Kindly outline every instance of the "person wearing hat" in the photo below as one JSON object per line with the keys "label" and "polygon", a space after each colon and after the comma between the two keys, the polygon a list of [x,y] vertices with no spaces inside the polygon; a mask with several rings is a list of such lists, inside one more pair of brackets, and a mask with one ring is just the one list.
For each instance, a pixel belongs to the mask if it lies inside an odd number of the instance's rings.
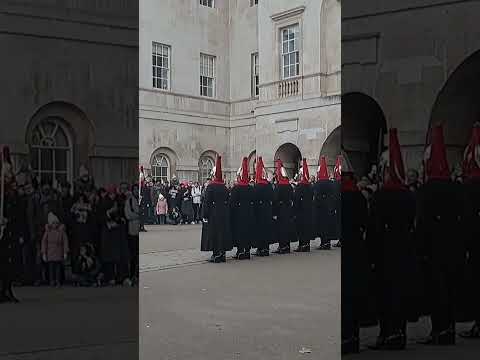
{"label": "person wearing hat", "polygon": [[420,233],[420,253],[426,263],[426,268],[430,278],[426,285],[428,289],[429,300],[428,309],[431,315],[431,334],[420,343],[438,345],[455,345],[455,309],[457,301],[458,279],[462,277],[466,255],[466,250],[463,236],[459,236],[458,231],[462,229],[461,223],[463,206],[460,185],[451,181],[450,172],[446,154],[442,126],[436,126],[431,129],[430,137],[431,141],[425,152],[424,165],[426,181],[419,191],[419,207],[417,223]]}
{"label": "person wearing hat", "polygon": [[250,250],[252,246],[252,235],[251,231],[254,225],[255,220],[254,215],[254,199],[253,188],[249,186],[248,167],[248,158],[244,157],[242,161],[242,165],[237,172],[237,180],[231,191],[230,199],[231,221],[233,243],[237,248],[237,253],[234,257],[240,260],[246,259],[250,259]]}
{"label": "person wearing hat", "polygon": [[321,156],[319,160],[319,166],[317,172],[316,181],[313,187],[314,204],[313,202],[314,222],[313,221],[314,230],[314,237],[320,237],[321,242],[318,250],[331,250],[331,240],[336,239],[336,223],[337,219],[336,198],[336,185],[334,181],[330,180],[325,156]]}
{"label": "person wearing hat", "polygon": [[273,189],[268,179],[267,173],[265,169],[262,156],[259,156],[256,165],[254,192],[255,214],[255,220],[256,224],[255,229],[255,246],[257,249],[255,255],[260,256],[269,256],[269,246],[273,240]]}
{"label": "person wearing hat", "polygon": [[313,190],[309,180],[310,180],[309,172],[306,158],[303,158],[301,167],[299,173],[299,178],[297,186],[295,189],[293,202],[294,206],[294,210],[295,222],[299,244],[297,249],[293,250],[296,252],[310,252],[310,241],[313,236],[312,222],[313,218],[312,214],[313,208]]}
{"label": "person wearing hat", "polygon": [[406,347],[406,328],[407,320],[412,317],[413,307],[414,281],[418,276],[415,271],[415,262],[413,242],[409,240],[413,235],[416,205],[414,197],[406,185],[404,168],[401,151],[396,129],[392,128],[389,132],[389,148],[383,162],[380,164],[382,179],[381,188],[373,194],[370,207],[372,223],[367,238],[370,258],[374,268],[378,288],[376,301],[380,330],[376,345],[370,348],[374,349],[400,350]]}
{"label": "person wearing hat", "polygon": [[480,122],[474,124],[470,141],[465,151],[463,168],[464,178],[464,185],[466,196],[465,207],[466,223],[467,247],[469,255],[468,260],[473,282],[467,285],[469,292],[468,296],[471,304],[471,315],[474,321],[472,328],[459,334],[462,338],[480,339],[480,288],[478,285],[478,280],[480,276],[480,230],[479,226],[480,222]]}
{"label": "person wearing hat", "polygon": [[290,253],[290,243],[294,238],[293,210],[293,189],[290,183],[285,169],[282,160],[278,159],[275,163],[275,181],[273,211],[274,216],[275,232],[278,242],[278,249],[274,252],[278,254],[286,254]]}
{"label": "person wearing hat", "polygon": [[341,348],[342,355],[359,352],[360,344],[359,336],[360,324],[364,317],[365,310],[367,306],[369,267],[367,250],[364,238],[368,219],[368,209],[366,199],[360,192],[356,184],[353,169],[348,162],[347,158],[342,157],[345,161],[341,169],[341,205],[342,243],[341,266],[341,337],[342,341]]}
{"label": "person wearing hat", "polygon": [[226,252],[233,248],[230,229],[229,206],[229,194],[224,181],[222,173],[222,169],[221,156],[217,156],[215,166],[212,170],[213,178],[209,183],[205,191],[202,209],[202,216],[203,220],[201,244],[201,251],[212,251],[213,254],[209,261],[213,263],[222,263],[226,262]]}

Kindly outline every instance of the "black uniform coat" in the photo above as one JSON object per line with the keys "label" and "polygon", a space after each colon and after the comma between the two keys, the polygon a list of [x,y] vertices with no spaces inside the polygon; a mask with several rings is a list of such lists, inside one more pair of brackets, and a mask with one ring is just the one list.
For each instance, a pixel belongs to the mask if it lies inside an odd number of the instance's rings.
{"label": "black uniform coat", "polygon": [[368,259],[366,243],[363,237],[363,232],[366,227],[368,219],[368,212],[367,201],[363,195],[359,192],[344,191],[341,195],[342,219],[341,217],[342,229],[341,274],[341,289],[342,327],[355,322],[362,322],[366,320],[371,320],[371,314],[369,312],[367,297],[369,292],[370,282],[370,267]]}
{"label": "black uniform coat", "polygon": [[270,244],[274,242],[273,229],[273,206],[274,192],[271,184],[255,184],[254,188],[255,210],[255,223],[256,225],[252,233],[254,236],[254,247],[258,249],[268,249]]}
{"label": "black uniform coat", "polygon": [[468,181],[463,187],[464,189],[465,219],[464,224],[465,228],[466,244],[468,255],[462,287],[460,293],[460,299],[459,308],[464,309],[463,314],[458,314],[457,321],[471,321],[473,320],[480,321],[480,288],[479,284],[480,274],[480,178],[472,181]]}
{"label": "black uniform coat", "polygon": [[201,251],[212,251],[216,254],[233,249],[233,245],[230,226],[229,193],[224,184],[217,184],[211,183],[206,188],[202,205],[202,218],[207,219],[208,223],[203,223],[201,245]]}
{"label": "black uniform coat", "polygon": [[232,232],[233,244],[235,246],[239,249],[250,249],[252,246],[252,238],[255,221],[254,214],[254,199],[253,188],[249,186],[242,186],[236,185],[231,189],[230,202],[230,209],[231,213],[230,215]]}
{"label": "black uniform coat", "polygon": [[447,311],[451,304],[458,303],[457,298],[461,278],[464,274],[465,268],[466,251],[465,236],[462,232],[463,213],[465,209],[460,185],[449,181],[439,180],[431,180],[422,186],[418,192],[419,200],[417,227],[419,242],[419,252],[424,260],[424,275],[425,281],[424,288],[426,293],[424,297],[427,301],[424,312],[432,315],[439,314],[444,319],[452,316],[451,311]]}
{"label": "black uniform coat", "polygon": [[313,212],[314,218],[313,222],[314,232],[314,238],[319,237],[323,240],[331,240],[338,239],[337,230],[339,220],[337,212],[338,190],[337,183],[330,180],[319,180],[313,186],[313,194],[314,198],[313,205]]}
{"label": "black uniform coat", "polygon": [[297,234],[298,239],[301,244],[309,244],[313,236],[312,220],[313,220],[312,214],[313,208],[313,190],[311,184],[303,184],[299,183],[294,192],[294,212]]}
{"label": "black uniform coat", "polygon": [[416,281],[419,276],[414,245],[412,240],[416,206],[414,195],[406,188],[404,189],[380,189],[373,197],[370,208],[373,226],[369,230],[367,239],[371,262],[375,265],[375,276],[377,288],[377,295],[378,315],[380,319],[390,319],[394,317],[401,320],[418,320],[418,304],[421,298],[419,294],[420,288]]}
{"label": "black uniform coat", "polygon": [[13,280],[18,276],[20,259],[20,248],[19,239],[26,236],[25,232],[29,229],[22,225],[25,221],[25,208],[21,206],[19,196],[15,192],[5,194],[4,213],[4,217],[8,220],[3,232],[3,236],[0,240],[0,278]]}
{"label": "black uniform coat", "polygon": [[295,235],[293,217],[293,189],[291,185],[284,184],[282,185],[276,184],[274,190],[273,216],[276,216],[276,220],[274,221],[275,227],[274,235],[280,246],[288,246],[290,242],[295,242]]}

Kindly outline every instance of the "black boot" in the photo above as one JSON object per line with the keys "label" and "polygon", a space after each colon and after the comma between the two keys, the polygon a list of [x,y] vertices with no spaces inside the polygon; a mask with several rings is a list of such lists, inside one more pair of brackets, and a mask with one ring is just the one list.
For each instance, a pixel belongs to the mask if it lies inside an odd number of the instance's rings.
{"label": "black boot", "polygon": [[353,338],[342,340],[341,349],[341,351],[342,355],[353,354],[358,354],[360,351],[360,347],[359,338],[355,337],[351,337]]}
{"label": "black boot", "polygon": [[214,263],[225,263],[226,261],[226,257],[225,253],[221,253],[223,254],[217,255],[214,259]]}
{"label": "black boot", "polygon": [[246,249],[245,249],[241,252],[243,253],[240,253],[238,258],[239,260],[243,260],[250,259],[250,251]]}

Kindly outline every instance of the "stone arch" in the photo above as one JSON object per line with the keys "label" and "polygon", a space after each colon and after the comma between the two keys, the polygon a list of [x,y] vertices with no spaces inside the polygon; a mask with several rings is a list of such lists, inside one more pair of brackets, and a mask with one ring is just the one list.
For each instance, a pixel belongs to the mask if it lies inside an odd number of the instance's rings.
{"label": "stone arch", "polygon": [[332,172],[335,165],[337,156],[341,154],[341,126],[336,127],[328,136],[324,143],[323,142],[322,148],[320,154],[321,156],[325,156],[327,161],[327,165]]}
{"label": "stone arch", "polygon": [[295,144],[291,143],[283,143],[277,150],[274,157],[275,161],[279,159],[282,160],[283,163],[289,177],[292,178],[297,174],[301,164],[302,155],[299,149]]}
{"label": "stone arch", "polygon": [[[327,76],[334,74],[340,73],[341,69],[341,6],[339,0],[323,0],[320,15],[320,73]],[[329,85],[327,89],[321,89],[329,94],[334,90],[341,90],[339,89],[331,89]],[[327,81],[327,86],[331,81]]]}
{"label": "stone arch", "polygon": [[168,164],[168,181],[174,176],[176,176],[176,172],[178,160],[177,154],[171,149],[167,147],[159,147],[152,152],[150,158],[147,170],[150,176],[154,177],[158,175],[154,173],[155,169],[153,169],[155,162],[159,160],[160,156],[164,156],[167,160]]}
{"label": "stone arch", "polygon": [[95,129],[94,125],[82,110],[76,105],[70,103],[59,101],[51,102],[40,107],[33,113],[25,129],[25,142],[29,148],[29,163],[32,164],[34,154],[32,152],[34,143],[37,130],[47,123],[57,124],[67,136],[71,146],[71,153],[69,156],[68,174],[67,179],[71,183],[78,175],[78,171],[81,164],[89,165],[89,159],[93,152],[94,141],[95,137]]}
{"label": "stone arch", "polygon": [[377,101],[371,97],[363,93],[357,92],[353,92],[342,95],[341,146],[351,161],[353,167],[358,176],[364,176],[368,171],[371,164],[377,164],[380,155],[384,149],[384,136],[387,131],[387,126],[385,116]]}
{"label": "stone arch", "polygon": [[[211,170],[215,164],[216,158],[218,154],[216,151],[210,150],[205,150],[200,156],[198,160],[198,179],[200,183],[204,183],[209,176]],[[225,168],[224,158],[222,160],[222,167]]]}
{"label": "stone arch", "polygon": [[[444,134],[450,166],[453,167],[458,166],[471,133],[472,124],[476,121],[480,121],[480,101],[479,103],[480,85],[480,50],[478,50],[466,58],[457,66],[447,79],[437,96],[432,108],[430,117],[429,130],[432,126],[441,124],[444,128]],[[427,131],[426,138],[426,143],[428,140],[428,135],[429,131]]]}

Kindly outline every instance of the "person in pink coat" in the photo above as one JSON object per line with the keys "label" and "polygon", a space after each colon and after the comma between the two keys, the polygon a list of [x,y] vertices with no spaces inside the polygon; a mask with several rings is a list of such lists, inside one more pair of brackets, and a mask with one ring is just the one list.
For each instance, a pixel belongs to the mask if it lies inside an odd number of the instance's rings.
{"label": "person in pink coat", "polygon": [[158,221],[160,225],[164,225],[165,224],[166,216],[168,212],[168,205],[167,200],[160,192],[156,206],[156,214],[158,218]]}
{"label": "person in pink coat", "polygon": [[61,224],[57,216],[51,212],[48,215],[48,223],[45,227],[45,231],[41,243],[41,253],[43,261],[48,264],[50,285],[60,287],[61,275],[62,267],[64,266],[64,262],[67,258],[69,250],[68,241],[65,226]]}

